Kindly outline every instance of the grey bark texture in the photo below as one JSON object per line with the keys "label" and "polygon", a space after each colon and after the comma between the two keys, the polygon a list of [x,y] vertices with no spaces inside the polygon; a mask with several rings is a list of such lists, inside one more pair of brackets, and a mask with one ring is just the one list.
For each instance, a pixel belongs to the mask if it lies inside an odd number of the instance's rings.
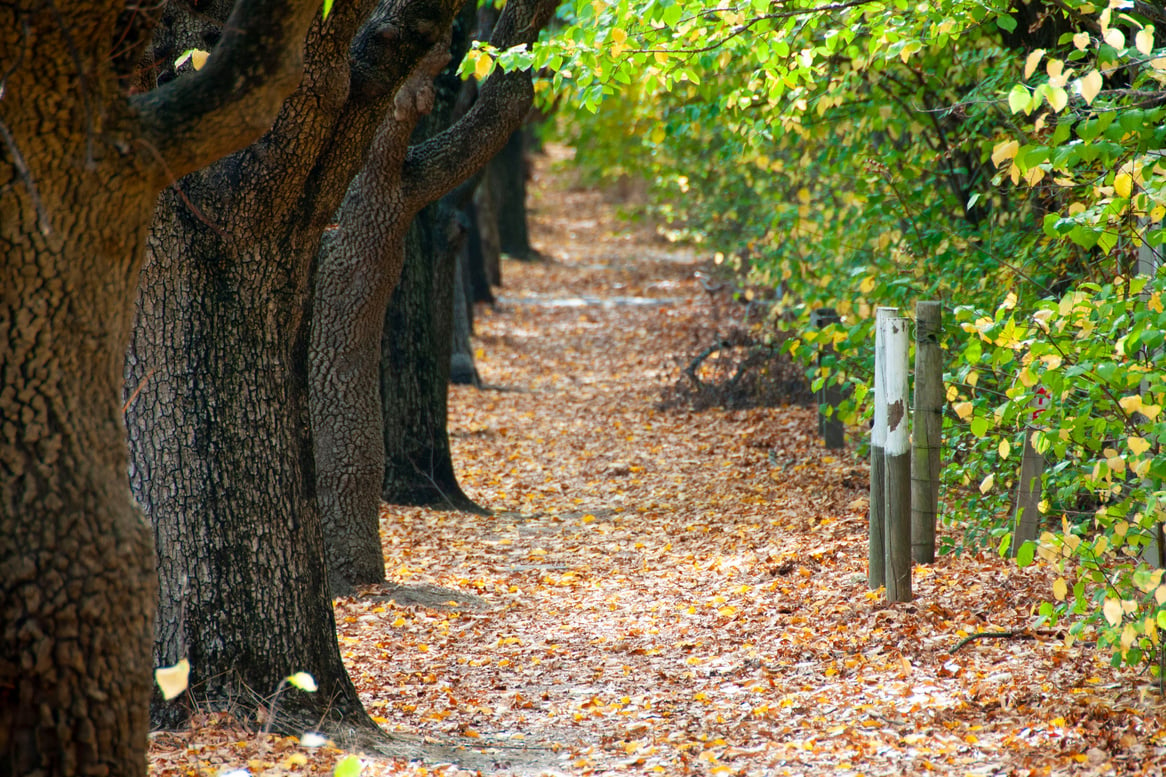
{"label": "grey bark texture", "polygon": [[[132,448],[131,483],[155,530],[161,588],[154,660],[165,665],[187,656],[192,664],[191,691],[185,704],[154,704],[156,725],[182,725],[191,702],[260,717],[285,676],[301,670],[312,673],[320,689],[315,695],[287,689],[280,696],[274,729],[296,732],[321,724],[342,742],[377,730],[364,711],[338,654],[324,559],[324,540],[316,498],[307,380],[312,271],[321,236],[344,194],[400,84],[449,23],[456,1],[361,2],[338,3],[326,21],[318,17],[311,31],[304,76],[266,135],[249,147],[181,181],[162,197],[151,233],[132,343],[125,363],[127,392],[135,393],[126,414]],[[213,8],[201,8],[193,21],[174,20],[175,46],[185,49],[230,28],[214,26]]]}
{"label": "grey bark texture", "polygon": [[78,1],[67,3],[17,2],[0,6],[0,484],[0,701],[0,773],[7,775],[144,775],[152,675],[150,654],[157,587],[150,530],[130,496],[121,403],[121,375],[137,278],[155,198],[171,174],[184,174],[258,137],[299,75],[300,48],[316,7],[308,2],[240,2],[232,17],[232,32],[218,42],[213,73],[197,73],[187,84],[130,96],[133,68],[153,26],[148,15],[125,14],[125,2]]}
{"label": "grey bark texture", "polygon": [[[312,422],[316,435],[317,480],[326,531],[331,580],[338,591],[384,579],[379,540],[379,501],[385,462],[379,376],[380,347],[386,311],[405,262],[405,236],[415,214],[472,175],[490,156],[525,112],[534,95],[529,72],[497,73],[485,83],[479,100],[457,124],[422,143],[409,145],[416,124],[433,108],[433,78],[449,56],[435,49],[395,103],[393,115],[381,126],[360,174],[355,178],[337,215],[337,229],[328,233],[319,253],[311,352]],[[516,0],[508,4],[493,41],[505,47],[532,40],[554,11],[555,2]]]}

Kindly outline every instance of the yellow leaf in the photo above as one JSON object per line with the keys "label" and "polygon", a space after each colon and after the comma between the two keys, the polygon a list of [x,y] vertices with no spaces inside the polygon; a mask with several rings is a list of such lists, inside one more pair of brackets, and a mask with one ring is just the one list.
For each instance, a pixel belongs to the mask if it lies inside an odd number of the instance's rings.
{"label": "yellow leaf", "polygon": [[1132,177],[1127,173],[1120,173],[1115,176],[1114,183],[1114,189],[1116,194],[1121,197],[1128,199],[1132,192]]}
{"label": "yellow leaf", "polygon": [[1100,73],[1095,69],[1076,81],[1078,90],[1085,102],[1090,105],[1099,93],[1103,84],[1103,79]]}
{"label": "yellow leaf", "polygon": [[174,665],[169,667],[160,667],[155,669],[155,679],[165,699],[169,700],[175,698],[184,692],[188,685],[190,665],[187,659],[183,658]]}
{"label": "yellow leaf", "polygon": [[1111,27],[1103,31],[1103,38],[1106,43],[1115,49],[1121,50],[1125,48],[1125,36],[1120,30]]}
{"label": "yellow leaf", "polygon": [[946,397],[947,401],[952,402],[958,397],[959,393],[957,387],[953,385],[949,385],[946,390]]}
{"label": "yellow leaf", "polygon": [[998,447],[998,452],[1002,459],[1007,459],[1011,449],[1010,442],[1006,439],[1002,439]]}
{"label": "yellow leaf", "polygon": [[1136,34],[1135,39],[1135,46],[1140,53],[1147,56],[1152,52],[1154,41],[1154,27],[1151,25],[1147,25]]}
{"label": "yellow leaf", "polygon": [[1035,49],[1027,56],[1024,69],[1024,78],[1028,79],[1035,70],[1045,52],[1045,49]]}
{"label": "yellow leaf", "polygon": [[953,406],[953,410],[961,420],[967,420],[972,415],[973,409],[972,403],[968,401],[956,403]]}
{"label": "yellow leaf", "polygon": [[195,70],[201,70],[206,63],[209,57],[209,52],[202,50],[194,50],[191,54],[191,62]]}
{"label": "yellow leaf", "polygon": [[995,473],[991,473],[982,480],[979,486],[979,489],[982,494],[987,494],[992,488],[994,484],[994,479]]}
{"label": "yellow leaf", "polygon": [[1059,86],[1053,86],[1046,93],[1046,99],[1055,112],[1059,113],[1067,106],[1068,100],[1068,95],[1066,91]]}
{"label": "yellow leaf", "polygon": [[1161,410],[1161,405],[1143,405],[1140,412],[1148,419],[1151,420],[1155,419]]}
{"label": "yellow leaf", "polygon": [[1140,455],[1150,448],[1150,443],[1138,436],[1132,436],[1126,441],[1131,451],[1136,455]]}
{"label": "yellow leaf", "polygon": [[1142,400],[1140,395],[1129,395],[1119,399],[1119,404],[1123,410],[1127,415],[1131,415],[1142,410],[1143,406]]}
{"label": "yellow leaf", "polygon": [[1120,625],[1122,618],[1122,605],[1120,600],[1111,598],[1106,598],[1103,605],[1103,614],[1107,622],[1114,627]]}
{"label": "yellow leaf", "polygon": [[490,55],[484,52],[478,52],[477,58],[475,63],[474,72],[475,77],[480,80],[484,79],[490,72],[493,66],[493,61]]}
{"label": "yellow leaf", "polygon": [[998,167],[1015,156],[1019,148],[1019,144],[1017,140],[1013,139],[1012,140],[1002,141],[994,146],[991,157],[993,164]]}
{"label": "yellow leaf", "polygon": [[1066,599],[1068,592],[1068,587],[1066,582],[1063,578],[1059,578],[1053,582],[1053,596],[1058,601],[1063,601]]}
{"label": "yellow leaf", "polygon": [[620,44],[624,43],[627,38],[627,32],[621,28],[616,27],[611,30],[609,36],[613,43]]}
{"label": "yellow leaf", "polygon": [[1137,633],[1134,627],[1131,623],[1127,623],[1123,628],[1120,641],[1122,651],[1128,651],[1135,641],[1137,637]]}
{"label": "yellow leaf", "polygon": [[1088,47],[1090,40],[1089,33],[1081,32],[1073,35],[1072,41],[1075,47],[1079,50],[1083,50]]}

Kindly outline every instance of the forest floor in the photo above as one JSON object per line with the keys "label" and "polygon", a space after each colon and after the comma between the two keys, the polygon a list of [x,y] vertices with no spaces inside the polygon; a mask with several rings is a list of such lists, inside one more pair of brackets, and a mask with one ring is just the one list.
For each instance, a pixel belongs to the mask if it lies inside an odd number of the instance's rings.
{"label": "forest floor", "polygon": [[[890,605],[866,584],[867,468],[852,449],[828,451],[817,441],[815,411],[795,404],[739,410],[697,409],[674,401],[684,366],[738,321],[745,309],[697,281],[709,257],[662,241],[651,229],[618,220],[613,205],[542,158],[533,184],[532,237],[546,262],[506,262],[498,305],[479,310],[477,365],[488,388],[454,387],[450,400],[450,434],[463,488],[493,516],[385,506],[381,530],[390,584],[336,602],[340,649],[369,712],[389,732],[462,750],[461,767],[363,758],[363,775],[502,773],[584,775],[957,774],[961,775],[1162,774],[1166,771],[1166,706],[1146,675],[1110,669],[1107,655],[1033,628],[1036,605],[1051,595],[1051,578],[1037,566],[1023,570],[987,551],[914,567],[914,602]],[[152,774],[215,775],[236,767],[260,774],[328,774],[342,754],[331,748],[303,749],[294,738],[261,737],[209,718],[190,734],[156,734],[151,751]],[[1014,632],[998,637],[960,641],[980,632]]]}

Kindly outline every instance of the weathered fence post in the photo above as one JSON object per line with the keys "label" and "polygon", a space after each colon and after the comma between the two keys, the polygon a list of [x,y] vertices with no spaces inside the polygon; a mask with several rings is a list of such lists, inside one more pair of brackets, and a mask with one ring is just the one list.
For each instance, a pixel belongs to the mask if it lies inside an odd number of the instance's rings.
{"label": "weathered fence post", "polygon": [[[818,418],[819,434],[823,437],[826,449],[836,449],[844,447],[844,430],[843,425],[837,414],[841,396],[840,388],[834,380],[827,379],[818,393],[819,414]],[[840,321],[840,316],[834,308],[819,308],[811,312],[811,325],[819,329]],[[821,363],[821,356],[833,352],[833,345],[827,345],[819,350],[819,366]],[[831,413],[827,415],[824,408],[831,408]]]}
{"label": "weathered fence post", "polygon": [[885,468],[885,541],[886,567],[885,573],[886,599],[892,602],[904,602],[912,600],[911,579],[911,503],[909,424],[909,403],[908,340],[909,318],[889,317],[880,322],[885,345],[882,377],[885,411],[886,434],[884,442]]}
{"label": "weathered fence post", "polygon": [[879,307],[876,312],[875,334],[875,363],[873,385],[874,416],[871,436],[870,487],[868,533],[868,584],[871,589],[876,589],[885,585],[885,468],[884,444],[887,430],[881,371],[885,356],[885,344],[882,332],[882,322],[897,315],[899,309],[891,307]]}
{"label": "weathered fence post", "polygon": [[935,535],[938,507],[942,430],[942,413],[944,400],[942,351],[940,347],[942,324],[942,304],[937,301],[921,301],[916,303],[914,410],[913,417],[911,491],[911,538],[912,558],[917,563],[932,563],[935,559]]}
{"label": "weathered fence post", "polygon": [[1036,429],[1036,420],[1048,407],[1050,399],[1046,390],[1038,387],[1029,418],[1031,422],[1024,427],[1024,442],[1014,518],[1014,532],[1011,544],[1011,555],[1015,556],[1024,542],[1038,539],[1040,526],[1039,504],[1042,497],[1042,480],[1045,464],[1044,456],[1037,452],[1032,443],[1032,437]]}

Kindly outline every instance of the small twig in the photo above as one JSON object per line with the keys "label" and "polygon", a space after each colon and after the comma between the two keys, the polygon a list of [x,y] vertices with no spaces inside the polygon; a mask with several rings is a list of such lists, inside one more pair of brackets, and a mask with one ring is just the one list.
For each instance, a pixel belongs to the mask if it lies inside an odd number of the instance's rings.
{"label": "small twig", "polygon": [[146,384],[157,371],[157,368],[151,368],[141,380],[135,389],[123,405],[122,410],[124,416],[128,409],[144,388]]}
{"label": "small twig", "polygon": [[1054,630],[1041,630],[1029,628],[1000,631],[988,631],[972,634],[960,640],[949,650],[949,654],[954,654],[968,644],[979,639],[999,638],[1004,639],[1019,639],[1034,640],[1041,636],[1054,637],[1060,636],[1062,632]]}

